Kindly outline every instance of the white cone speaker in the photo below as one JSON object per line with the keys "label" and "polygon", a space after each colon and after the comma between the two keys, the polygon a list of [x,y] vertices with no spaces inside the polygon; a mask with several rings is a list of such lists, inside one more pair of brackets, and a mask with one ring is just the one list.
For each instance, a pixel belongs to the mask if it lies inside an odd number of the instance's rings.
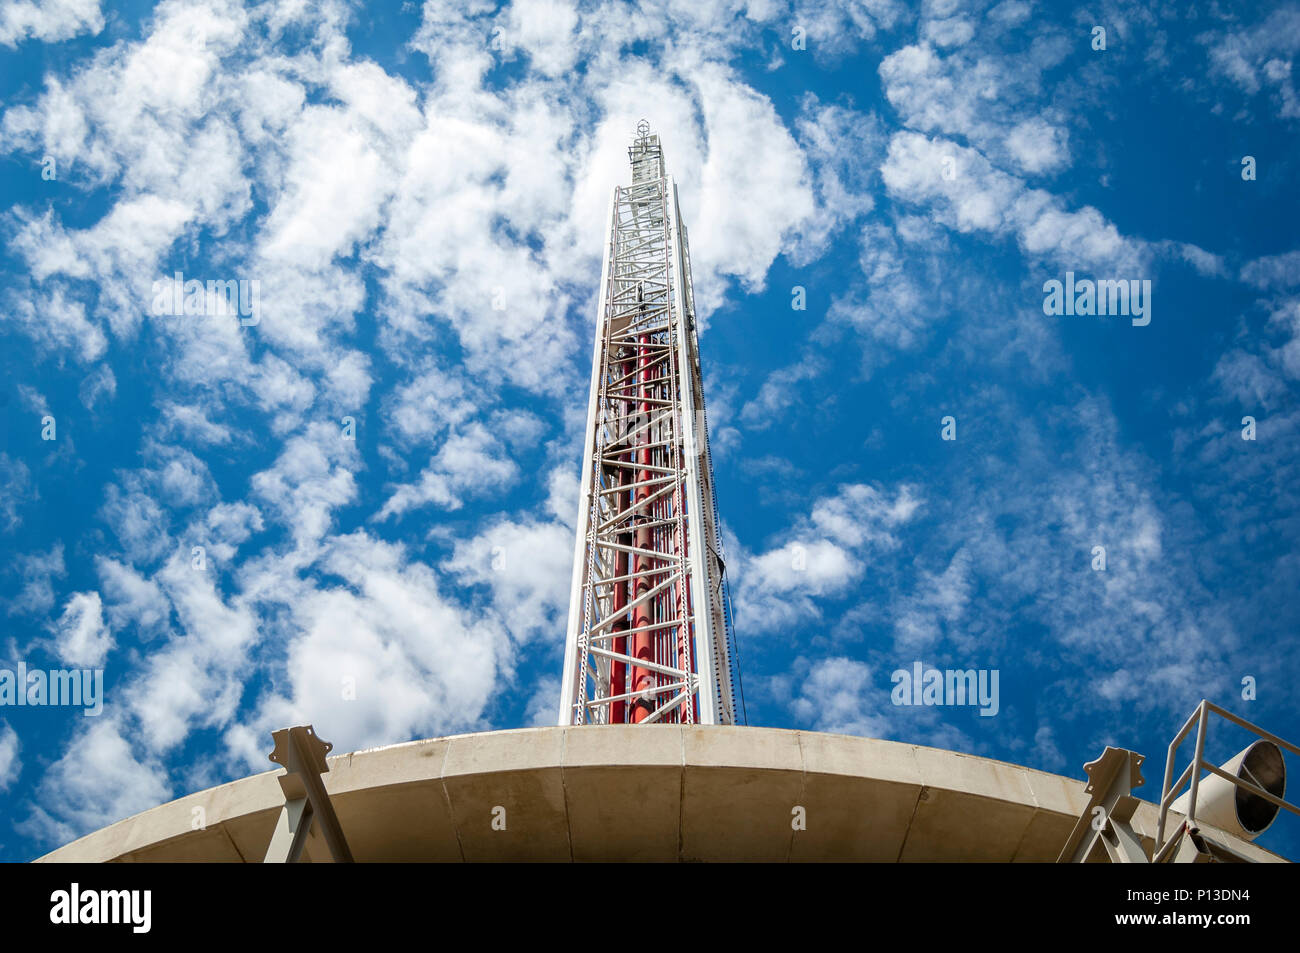
{"label": "white cone speaker", "polygon": [[[1206,775],[1199,783],[1195,820],[1249,841],[1253,840],[1271,825],[1280,810],[1277,805],[1215,775]],[[1267,740],[1258,740],[1221,766],[1225,773],[1245,780],[1278,797],[1285,797],[1285,764],[1282,753],[1276,744]],[[1190,789],[1173,802],[1170,809],[1186,816]]]}

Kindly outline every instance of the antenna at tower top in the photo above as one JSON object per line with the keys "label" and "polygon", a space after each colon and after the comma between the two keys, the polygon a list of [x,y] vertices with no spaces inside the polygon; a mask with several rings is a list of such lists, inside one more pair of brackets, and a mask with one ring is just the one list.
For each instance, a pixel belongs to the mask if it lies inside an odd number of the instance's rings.
{"label": "antenna at tower top", "polygon": [[665,172],[662,152],[659,136],[651,134],[649,120],[641,119],[636,125],[637,137],[627,151],[632,164],[634,184],[664,178]]}

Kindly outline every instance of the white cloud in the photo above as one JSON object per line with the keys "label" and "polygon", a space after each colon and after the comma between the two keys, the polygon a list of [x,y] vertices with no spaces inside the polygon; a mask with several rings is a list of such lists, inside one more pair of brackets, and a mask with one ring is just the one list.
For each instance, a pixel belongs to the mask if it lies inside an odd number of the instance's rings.
{"label": "white cloud", "polygon": [[97,591],[73,593],[65,603],[62,615],[54,627],[55,649],[61,660],[72,667],[93,669],[102,668],[105,660],[115,643],[112,633],[104,624],[101,597]]}
{"label": "white cloud", "polygon": [[1018,24],[1028,17],[1032,11],[1032,4],[1023,0],[1003,0],[988,11],[988,16],[991,20],[1008,25]]}
{"label": "white cloud", "polygon": [[559,76],[572,68],[579,52],[577,40],[574,34],[578,21],[575,5],[561,0],[517,0],[502,11],[504,22],[497,37],[503,45],[516,46],[526,52],[533,67],[548,76]]}
{"label": "white cloud", "polygon": [[333,510],[351,501],[356,495],[356,482],[349,465],[356,458],[355,441],[344,438],[342,426],[320,423],[310,426],[304,434],[290,439],[272,467],[254,475],[251,482],[254,493],[267,502],[282,524],[292,527],[294,538],[301,546],[320,539],[332,525]]}
{"label": "white cloud", "polygon": [[1241,279],[1262,290],[1283,290],[1300,285],[1300,249],[1278,255],[1262,257],[1247,263],[1241,270]]}
{"label": "white cloud", "polygon": [[0,719],[0,792],[8,790],[21,775],[22,763],[19,757],[21,746],[16,731],[6,722]]}
{"label": "white cloud", "polygon": [[428,444],[447,430],[465,424],[477,415],[480,405],[488,403],[489,398],[476,388],[471,378],[456,368],[431,361],[407,381],[394,389],[385,409],[385,422],[391,426],[395,436],[412,445]]}
{"label": "white cloud", "polygon": [[48,612],[53,606],[55,601],[54,588],[56,580],[62,578],[66,573],[64,561],[64,545],[57,541],[47,553],[37,552],[18,557],[13,561],[22,583],[19,594],[9,601],[9,613],[28,613],[40,615]]}
{"label": "white cloud", "polygon": [[1300,297],[1279,297],[1268,304],[1268,325],[1239,340],[1239,344],[1220,355],[1210,378],[1218,387],[1222,395],[1235,402],[1247,413],[1257,417],[1261,411],[1274,412],[1284,405],[1290,381],[1300,380]]}
{"label": "white cloud", "polygon": [[1036,174],[1057,169],[1066,163],[1068,156],[1066,149],[1067,133],[1060,127],[1054,126],[1036,118],[1019,123],[1010,130],[1006,140],[1007,147],[1017,165],[1027,173]]}
{"label": "white cloud", "polygon": [[866,215],[874,208],[872,186],[888,140],[882,122],[874,113],[862,113],[838,104],[823,104],[809,92],[800,104],[800,118],[796,121],[797,138],[810,166],[818,195],[819,211],[810,223],[801,228],[801,237],[791,256],[796,265],[818,256],[832,233],[845,223]]}
{"label": "white cloud", "polygon": [[65,843],[89,831],[157,805],[169,799],[171,795],[164,768],[154,760],[137,761],[131,745],[124,736],[123,726],[106,715],[84,721],[61,757],[46,769],[36,789],[31,816],[16,825],[19,831],[53,843]]}
{"label": "white cloud", "polygon": [[107,340],[102,330],[87,319],[83,302],[68,297],[63,288],[56,285],[48,293],[36,294],[29,298],[11,292],[11,306],[8,310],[7,319],[17,324],[45,350],[71,350],[82,361],[88,363],[100,359],[107,347]]}
{"label": "white cloud", "polygon": [[232,438],[232,432],[229,427],[209,420],[206,409],[199,405],[186,405],[174,403],[167,403],[161,409],[163,436],[178,434],[186,439],[205,444],[228,444]]}
{"label": "white cloud", "polygon": [[978,151],[938,138],[930,138],[911,132],[898,132],[892,137],[882,175],[890,194],[909,202],[927,204],[935,221],[959,232],[984,232],[1015,237],[1025,255],[1069,268],[1100,270],[1126,275],[1139,273],[1150,253],[1142,243],[1126,238],[1097,210],[1089,205],[1073,212],[1064,208],[1058,199],[1043,190],[1027,188],[1022,180],[994,168]]}
{"label": "white cloud", "polygon": [[922,36],[937,46],[945,48],[960,46],[968,42],[973,38],[975,31],[974,25],[968,18],[957,16],[944,19],[926,21],[922,26]]}
{"label": "white cloud", "polygon": [[0,451],[0,532],[12,532],[23,522],[19,511],[24,504],[34,501],[38,496],[32,484],[31,471],[22,460],[13,458],[6,453]]}
{"label": "white cloud", "polygon": [[870,41],[876,38],[879,32],[889,30],[907,15],[908,6],[895,0],[853,0],[832,4],[795,0],[790,15],[791,23],[806,28],[808,50],[833,58],[850,54],[861,47],[863,41]]}
{"label": "white cloud", "polygon": [[268,731],[291,723],[314,722],[340,750],[412,738],[452,733],[480,727],[488,700],[501,685],[501,668],[509,666],[505,634],[488,621],[478,620],[442,595],[435,574],[427,567],[409,561],[402,547],[358,533],[332,539],[319,562],[320,569],[341,580],[343,585],[318,586],[266,565],[279,578],[262,592],[262,598],[282,602],[288,615],[275,629],[275,637],[285,646],[284,677],[259,699],[254,714],[229,728],[226,738],[236,752],[249,766],[263,762]]}
{"label": "white cloud", "polygon": [[765,595],[780,596],[794,592],[817,596],[838,591],[861,574],[863,567],[844,549],[827,539],[809,539],[790,542],[779,548],[755,557],[746,564],[746,579],[753,578],[756,585],[745,584],[747,589],[762,586]]}
{"label": "white cloud", "polygon": [[545,677],[537,680],[535,690],[529,702],[524,719],[524,726],[543,727],[554,725],[556,721],[557,709],[557,700],[560,696],[561,687],[560,680],[554,677]]}
{"label": "white cloud", "polygon": [[900,487],[892,499],[876,487],[865,484],[852,484],[841,487],[835,496],[822,498],[814,504],[811,515],[811,524],[829,538],[856,549],[866,546],[889,548],[898,543],[891,530],[911,521],[922,503],[914,494],[916,489],[905,485]]}
{"label": "white cloud", "polygon": [[1198,38],[1206,47],[1212,75],[1227,79],[1249,96],[1264,90],[1270,91],[1281,118],[1300,118],[1300,101],[1294,85],[1292,65],[1294,55],[1300,51],[1300,10],[1292,5],[1284,5],[1272,11],[1265,19],[1250,26],[1239,26],[1208,32]]}
{"label": "white cloud", "polygon": [[810,225],[817,211],[806,161],[768,99],[737,82],[728,72],[708,64],[694,74],[703,110],[708,150],[698,186],[687,191],[689,205],[699,209],[690,221],[697,302],[705,315],[720,306],[724,284],[710,279],[714,273],[735,275],[747,291],[761,290],[769,267],[783,248],[788,236]]}
{"label": "white cloud", "polygon": [[171,449],[161,453],[163,459],[158,461],[160,468],[155,475],[164,499],[175,508],[180,508],[193,506],[209,498],[215,489],[211,476],[205,463],[188,451]]}
{"label": "white cloud", "polygon": [[815,730],[883,739],[897,739],[951,749],[970,750],[973,743],[963,732],[941,717],[942,708],[893,706],[891,671],[846,656],[831,656],[812,661],[801,657],[795,660],[794,670],[801,673],[797,693],[792,691],[786,702],[792,715]]}
{"label": "white cloud", "polygon": [[1214,367],[1211,377],[1222,389],[1224,393],[1247,408],[1261,407],[1268,408],[1274,406],[1276,401],[1287,393],[1287,387],[1283,378],[1261,356],[1238,349],[1234,349],[1222,355]]}
{"label": "white cloud", "polygon": [[772,372],[763,383],[756,397],[742,407],[740,417],[750,430],[763,430],[785,417],[790,408],[798,404],[803,383],[815,378],[824,370],[825,361],[815,357],[806,357],[796,363]]}
{"label": "white cloud", "polygon": [[170,612],[170,604],[157,584],[126,565],[113,559],[101,556],[96,559],[96,568],[107,603],[108,618],[113,629],[119,632],[133,625],[138,632],[147,637],[167,622]]}
{"label": "white cloud", "polygon": [[109,364],[101,364],[93,371],[87,374],[79,389],[79,397],[86,408],[92,410],[102,397],[106,396],[111,400],[116,393],[116,378]]}
{"label": "white cloud", "polygon": [[235,550],[253,534],[263,529],[264,523],[261,512],[255,507],[245,502],[217,504],[209,510],[202,524],[205,542],[218,559],[230,560],[234,555]]}
{"label": "white cloud", "polygon": [[[972,585],[970,553],[961,548],[941,574],[921,570],[910,594],[897,600],[892,609],[896,651],[905,655],[922,653],[935,647],[942,637],[945,627],[960,627],[970,597]],[[961,629],[957,629],[959,642]]]}
{"label": "white cloud", "polygon": [[226,601],[216,587],[215,572],[193,569],[187,553],[176,555],[153,577],[175,609],[180,629],[152,648],[124,692],[129,712],[139,722],[142,742],[149,752],[161,753],[171,749],[198,727],[225,727],[237,711],[247,673],[247,654],[256,641],[260,622],[249,606],[241,600]]}
{"label": "white cloud", "polygon": [[[904,124],[917,131],[965,141],[989,159],[1009,169],[1037,175],[1057,172],[1069,165],[1068,132],[1063,117],[1055,109],[1032,115],[1039,92],[1040,73],[1054,65],[1058,56],[1038,51],[994,52],[985,43],[942,55],[927,42],[898,49],[882,60],[879,70],[887,100],[899,113]],[[935,45],[956,47],[966,44],[975,33],[970,21],[962,17],[926,22],[923,32]]]}
{"label": "white cloud", "polygon": [[514,638],[519,641],[541,636],[553,643],[558,641],[566,623],[572,567],[573,533],[566,523],[521,522],[507,519],[499,521],[471,539],[458,541],[446,568],[468,583],[486,585],[491,589],[493,606]]}
{"label": "white cloud", "polygon": [[570,466],[559,466],[552,470],[548,478],[548,487],[547,510],[552,516],[567,526],[572,527],[576,524],[581,488],[578,471]]}
{"label": "white cloud", "polygon": [[814,502],[809,518],[799,521],[785,534],[787,541],[756,556],[741,550],[733,573],[739,584],[736,593],[737,626],[748,632],[771,631],[821,617],[819,598],[840,595],[865,572],[870,554],[894,548],[898,542],[892,531],[911,521],[922,504],[911,486],[900,486],[892,497],[870,484],[847,484],[834,494]]}
{"label": "white cloud", "polygon": [[0,10],[0,45],[16,48],[25,39],[30,38],[45,42],[57,42],[85,33],[97,34],[105,26],[99,0],[10,0]]}
{"label": "white cloud", "polygon": [[[943,293],[944,286],[925,280],[933,274],[933,268],[926,259],[904,248],[893,231],[884,225],[870,224],[863,228],[860,241],[861,255],[859,261],[864,281],[857,291],[834,301],[830,310],[830,316],[846,320],[876,341],[904,351],[923,341],[928,326],[947,312],[950,306]],[[927,243],[933,248],[940,240]]]}
{"label": "white cloud", "polygon": [[130,562],[137,565],[148,563],[157,559],[171,546],[170,519],[157,500],[140,486],[140,479],[127,478],[125,488],[115,484],[110,484],[105,492],[105,501],[98,515],[109,525]]}
{"label": "white cloud", "polygon": [[468,495],[479,495],[508,485],[518,475],[518,467],[509,459],[498,456],[501,444],[481,424],[473,424],[463,433],[455,433],[446,440],[421,474],[418,482],[397,487],[376,516],[381,520],[404,513],[413,508],[430,504],[452,510],[459,509]]}
{"label": "white cloud", "polygon": [[[357,241],[369,234],[378,223],[382,206],[396,185],[393,173],[351,111],[310,105],[303,111],[289,141],[285,189],[265,223],[261,255],[270,260],[287,260],[314,271],[330,264],[336,256],[351,254]],[[400,114],[400,92],[394,109]]]}
{"label": "white cloud", "polygon": [[890,733],[889,714],[881,702],[889,698],[888,693],[879,689],[872,691],[873,671],[867,664],[851,658],[833,657],[820,660],[814,664],[801,685],[799,695],[792,700],[790,707],[795,717],[814,726],[815,730],[877,738],[887,737]]}
{"label": "white cloud", "polygon": [[1046,770],[1062,771],[1067,765],[1067,760],[1057,745],[1056,732],[1050,724],[1041,724],[1034,735],[1034,748],[1036,756],[1036,763],[1043,765]]}

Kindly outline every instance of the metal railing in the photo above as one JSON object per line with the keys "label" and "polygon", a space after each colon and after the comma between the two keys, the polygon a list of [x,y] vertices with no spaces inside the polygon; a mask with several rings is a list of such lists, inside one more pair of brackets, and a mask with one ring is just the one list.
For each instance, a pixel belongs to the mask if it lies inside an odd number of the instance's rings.
{"label": "metal railing", "polygon": [[[1203,769],[1234,785],[1300,816],[1299,807],[1244,779],[1228,774],[1219,767],[1204,760],[1204,751],[1210,713],[1216,714],[1295,755],[1300,756],[1300,748],[1208,701],[1203,699],[1169,746],[1159,809],[1159,817],[1152,862],[1157,863],[1163,861],[1179,840],[1179,834],[1196,829],[1195,818],[1198,790]],[[1190,777],[1190,785],[1186,818],[1166,842],[1164,835],[1169,809]],[[1175,759],[1178,749],[1191,731],[1196,726],[1195,748],[1192,761],[1176,782],[1172,782]]]}

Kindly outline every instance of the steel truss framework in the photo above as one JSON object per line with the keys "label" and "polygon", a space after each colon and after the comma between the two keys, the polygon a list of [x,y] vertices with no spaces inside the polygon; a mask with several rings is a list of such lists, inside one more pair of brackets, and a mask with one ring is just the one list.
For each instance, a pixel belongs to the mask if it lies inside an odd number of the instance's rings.
{"label": "steel truss framework", "polygon": [[559,719],[559,724],[657,723],[735,723],[731,629],[702,390],[686,229],[681,223],[675,181],[665,173],[659,141],[643,122],[631,149],[633,184],[615,189],[611,205],[600,294]]}

